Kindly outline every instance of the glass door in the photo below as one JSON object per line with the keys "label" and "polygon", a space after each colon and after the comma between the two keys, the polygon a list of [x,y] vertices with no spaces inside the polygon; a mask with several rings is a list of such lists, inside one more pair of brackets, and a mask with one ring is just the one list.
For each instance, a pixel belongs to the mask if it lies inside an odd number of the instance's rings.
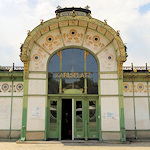
{"label": "glass door", "polygon": [[97,139],[98,137],[98,133],[97,118],[97,104],[96,100],[88,100],[88,109],[87,107],[88,111],[88,139],[95,139],[93,138]]}
{"label": "glass door", "polygon": [[75,99],[74,102],[74,138],[77,139],[83,139],[84,137],[84,101],[79,99]]}
{"label": "glass door", "polygon": [[47,121],[49,121],[48,126],[48,138],[57,139],[58,139],[58,100],[50,100],[49,103],[49,110],[48,108],[49,111],[48,116],[49,120]]}

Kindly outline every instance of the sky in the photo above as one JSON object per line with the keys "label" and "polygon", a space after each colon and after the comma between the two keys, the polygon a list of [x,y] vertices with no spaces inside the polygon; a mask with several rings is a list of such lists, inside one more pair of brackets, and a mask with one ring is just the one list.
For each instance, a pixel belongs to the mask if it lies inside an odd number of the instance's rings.
{"label": "sky", "polygon": [[83,8],[88,5],[92,13],[92,17],[102,21],[107,18],[107,22],[115,31],[120,30],[120,35],[123,41],[127,47],[127,53],[128,55],[127,60],[124,64],[124,66],[130,66],[132,62],[136,66],[145,66],[146,62],[150,67],[150,0],[60,0],[62,1],[56,0],[0,0],[0,61],[0,66],[12,66],[13,63],[15,63],[15,66],[24,66],[20,59],[19,54],[20,56],[20,46],[25,40],[27,36],[27,31],[33,29],[40,24],[40,20],[43,19],[46,21],[55,17],[55,11],[57,6],[60,5],[62,8],[67,7],[81,7]]}

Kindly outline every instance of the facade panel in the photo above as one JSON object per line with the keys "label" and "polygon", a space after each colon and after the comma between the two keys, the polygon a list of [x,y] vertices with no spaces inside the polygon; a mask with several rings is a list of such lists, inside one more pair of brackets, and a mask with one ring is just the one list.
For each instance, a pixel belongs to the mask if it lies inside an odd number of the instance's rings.
{"label": "facade panel", "polygon": [[29,96],[28,99],[27,120],[27,131],[44,131],[45,129],[45,97],[41,96]]}
{"label": "facade panel", "polygon": [[139,98],[135,98],[135,104],[136,120],[136,128],[139,130],[150,129],[150,125],[149,114],[148,99],[148,98],[141,97]]}
{"label": "facade panel", "polygon": [[134,107],[133,98],[126,98],[128,97],[124,98],[124,106],[125,120],[125,129],[128,130],[134,130],[135,128],[135,124],[134,120],[135,122],[134,115]]}
{"label": "facade panel", "polygon": [[23,106],[22,108],[23,104],[23,97],[15,97],[13,98],[12,107],[12,113],[11,128],[13,130],[21,130],[22,124],[22,110]]}
{"label": "facade panel", "polygon": [[9,130],[10,128],[10,122],[11,108],[11,98],[9,97],[0,97],[0,130]]}
{"label": "facade panel", "polygon": [[[117,95],[116,97],[101,97],[101,110],[102,126],[102,131],[120,131],[120,125],[119,110],[119,103]],[[113,108],[112,106],[113,104]]]}

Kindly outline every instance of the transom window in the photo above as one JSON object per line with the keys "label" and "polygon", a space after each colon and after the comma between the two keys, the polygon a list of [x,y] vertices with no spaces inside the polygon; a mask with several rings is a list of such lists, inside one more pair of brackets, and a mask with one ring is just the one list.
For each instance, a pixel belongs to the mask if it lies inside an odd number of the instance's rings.
{"label": "transom window", "polygon": [[92,54],[91,54],[85,50],[77,49],[66,49],[64,50],[58,51],[51,59],[49,63],[48,70],[49,71],[48,76],[48,94],[54,94],[65,93],[66,90],[71,89],[77,89],[81,91],[86,94],[98,94],[98,67],[96,59],[94,58]]}

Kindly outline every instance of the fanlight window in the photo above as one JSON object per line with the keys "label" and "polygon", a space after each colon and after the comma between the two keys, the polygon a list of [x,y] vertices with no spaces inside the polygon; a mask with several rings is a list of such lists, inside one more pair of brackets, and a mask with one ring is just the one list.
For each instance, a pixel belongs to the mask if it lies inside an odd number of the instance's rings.
{"label": "fanlight window", "polygon": [[87,94],[98,94],[98,67],[96,59],[94,58],[92,54],[91,54],[85,50],[77,49],[66,49],[64,50],[58,51],[50,60],[48,68],[49,73],[48,74],[48,94],[54,94],[65,93],[66,90],[71,89],[77,89]]}

